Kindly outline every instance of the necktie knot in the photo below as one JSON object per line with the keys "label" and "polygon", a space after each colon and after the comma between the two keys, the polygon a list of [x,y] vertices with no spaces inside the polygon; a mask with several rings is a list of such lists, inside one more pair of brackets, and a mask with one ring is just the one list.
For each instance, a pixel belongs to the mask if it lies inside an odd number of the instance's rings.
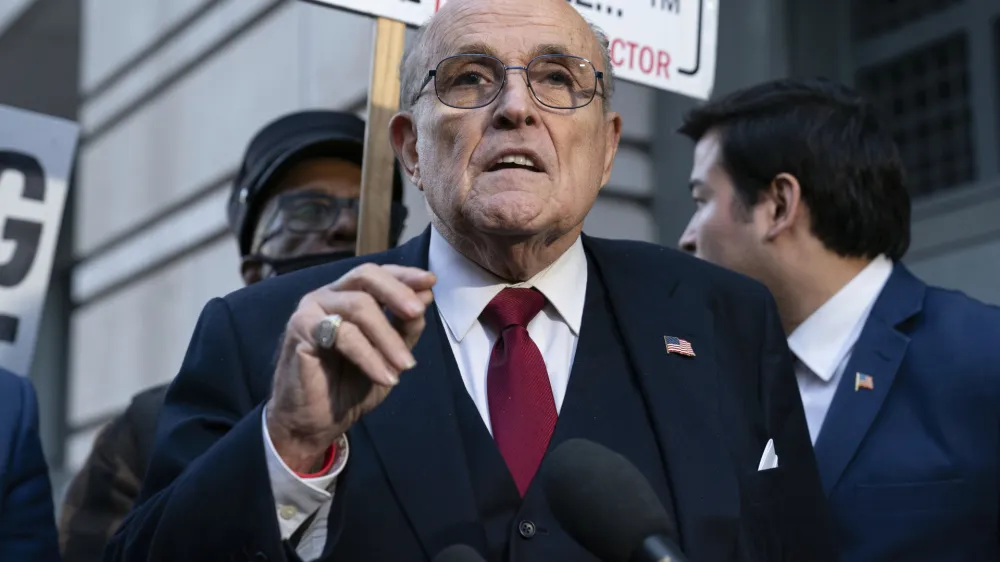
{"label": "necktie knot", "polygon": [[545,296],[534,288],[505,288],[491,300],[482,313],[481,317],[499,332],[512,326],[526,327],[545,305]]}

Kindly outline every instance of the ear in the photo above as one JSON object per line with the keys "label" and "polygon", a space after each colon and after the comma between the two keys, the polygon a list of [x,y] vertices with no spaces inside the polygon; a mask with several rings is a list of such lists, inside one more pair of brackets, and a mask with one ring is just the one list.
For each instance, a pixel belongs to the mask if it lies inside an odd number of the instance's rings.
{"label": "ear", "polygon": [[422,190],[419,167],[419,155],[417,151],[417,138],[416,125],[413,114],[409,112],[400,112],[393,116],[389,123],[390,131],[390,140],[393,149],[407,176],[415,186]]}
{"label": "ear", "polygon": [[252,256],[244,256],[241,261],[241,274],[246,285],[251,285],[263,279],[262,264],[260,260]]}
{"label": "ear", "polygon": [[622,121],[620,114],[613,112],[608,112],[605,117],[604,130],[606,138],[605,141],[605,159],[601,187],[607,185],[610,180],[615,158],[619,145],[621,137]]}
{"label": "ear", "polygon": [[765,236],[769,240],[773,240],[783,233],[792,232],[801,222],[803,214],[807,209],[802,201],[801,186],[796,177],[786,173],[781,173],[773,179],[767,191],[762,195],[769,200],[768,211],[768,218],[769,225]]}

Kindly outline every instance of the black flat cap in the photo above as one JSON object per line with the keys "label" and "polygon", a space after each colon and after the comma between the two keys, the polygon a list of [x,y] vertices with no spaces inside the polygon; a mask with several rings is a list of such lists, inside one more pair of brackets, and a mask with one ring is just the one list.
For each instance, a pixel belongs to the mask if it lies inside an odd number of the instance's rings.
{"label": "black flat cap", "polygon": [[[351,113],[322,110],[310,110],[285,115],[271,122],[259,131],[248,145],[241,166],[234,183],[228,206],[228,218],[231,230],[237,238],[242,256],[250,253],[255,222],[267,198],[267,189],[278,176],[296,163],[307,158],[322,156],[341,158],[362,165],[366,122]],[[397,164],[393,185],[393,201],[402,201],[402,183]]]}

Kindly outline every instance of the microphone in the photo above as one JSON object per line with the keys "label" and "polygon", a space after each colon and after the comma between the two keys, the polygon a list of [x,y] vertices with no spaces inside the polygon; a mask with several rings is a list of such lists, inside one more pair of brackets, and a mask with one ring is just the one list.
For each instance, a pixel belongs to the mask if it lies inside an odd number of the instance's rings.
{"label": "microphone", "polygon": [[585,439],[571,439],[561,444],[546,458],[541,470],[543,489],[548,503],[556,519],[571,537],[604,562],[689,562],[674,542],[677,535],[676,525],[656,496],[651,486],[636,467],[624,457],[600,445]]}
{"label": "microphone", "polygon": [[456,544],[448,547],[436,555],[432,562],[485,562],[481,555],[475,549],[463,544]]}

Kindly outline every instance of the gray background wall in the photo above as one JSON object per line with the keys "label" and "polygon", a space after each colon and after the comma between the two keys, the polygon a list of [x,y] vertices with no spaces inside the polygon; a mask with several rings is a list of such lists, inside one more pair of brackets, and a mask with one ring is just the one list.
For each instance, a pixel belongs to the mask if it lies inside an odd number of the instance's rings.
{"label": "gray background wall", "polygon": [[[372,37],[371,20],[292,0],[0,0],[0,75],[22,78],[0,81],[0,102],[80,120],[84,133],[33,377],[39,387],[44,410],[43,433],[58,487],[83,460],[99,427],[142,388],[171,379],[177,369],[198,313],[207,300],[240,287],[236,247],[225,232],[224,201],[242,150],[252,134],[268,120],[296,109],[322,107],[364,112]],[[884,0],[851,1],[723,0],[716,95],[772,77],[824,74],[863,87],[893,119],[909,165],[918,172],[913,245],[906,261],[925,279],[1000,304],[1000,94],[1000,4],[993,0],[946,0],[934,3]],[[620,84],[615,105],[624,115],[625,137],[612,182],[587,220],[585,230],[596,235],[675,243],[692,209],[686,189],[691,143],[672,134],[691,100],[629,84]],[[412,187],[406,192],[411,215],[405,238],[427,226],[421,193]]]}

